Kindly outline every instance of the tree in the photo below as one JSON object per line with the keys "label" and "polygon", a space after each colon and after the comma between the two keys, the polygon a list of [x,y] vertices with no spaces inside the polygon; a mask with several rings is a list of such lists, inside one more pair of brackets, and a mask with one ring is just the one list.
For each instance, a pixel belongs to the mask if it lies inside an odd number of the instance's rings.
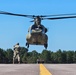
{"label": "tree", "polygon": [[44,63],[48,63],[50,60],[50,51],[46,50],[43,50],[41,54],[42,61],[43,60],[46,62]]}
{"label": "tree", "polygon": [[73,63],[73,57],[74,51],[67,51],[67,63]]}
{"label": "tree", "polygon": [[38,56],[38,52],[36,50],[32,50],[34,51],[28,53],[28,55],[27,59],[28,63],[36,63],[37,61]]}
{"label": "tree", "polygon": [[73,62],[76,63],[76,50],[73,55]]}
{"label": "tree", "polygon": [[13,61],[13,50],[11,49],[7,49],[6,52],[6,61],[8,61],[8,63],[12,63]]}
{"label": "tree", "polygon": [[4,50],[0,48],[0,63],[4,63],[5,55],[5,51]]}
{"label": "tree", "polygon": [[23,58],[22,56],[22,61],[23,63],[27,63],[27,53],[24,53]]}
{"label": "tree", "polygon": [[26,61],[28,49],[24,47],[21,47],[20,54],[20,58],[21,62],[25,62]]}
{"label": "tree", "polygon": [[58,63],[57,53],[56,52],[52,52],[51,57],[52,63]]}
{"label": "tree", "polygon": [[57,61],[58,63],[62,63],[62,52],[60,48],[56,53],[57,55]]}
{"label": "tree", "polygon": [[67,56],[67,52],[65,51],[63,51],[62,54],[62,63],[66,63],[67,62],[67,58],[66,60]]}

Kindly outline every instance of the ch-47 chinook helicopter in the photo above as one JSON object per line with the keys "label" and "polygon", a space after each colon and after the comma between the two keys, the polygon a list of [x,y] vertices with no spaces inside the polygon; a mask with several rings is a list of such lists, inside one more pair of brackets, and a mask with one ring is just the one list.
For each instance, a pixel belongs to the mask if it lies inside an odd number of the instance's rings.
{"label": "ch-47 chinook helicopter", "polygon": [[19,14],[9,13],[11,12],[0,11],[0,14],[10,15],[17,16],[25,17],[32,18],[33,19],[32,23],[33,22],[35,23],[30,27],[29,27],[27,36],[26,37],[26,42],[27,40],[26,45],[28,49],[29,47],[29,45],[44,45],[44,46],[47,50],[48,44],[48,36],[46,35],[47,29],[46,27],[41,24],[41,20],[47,20],[45,19],[51,20],[64,19],[72,18],[76,18],[76,13],[70,14],[65,14],[51,15],[36,15],[38,16],[34,15],[29,15]]}

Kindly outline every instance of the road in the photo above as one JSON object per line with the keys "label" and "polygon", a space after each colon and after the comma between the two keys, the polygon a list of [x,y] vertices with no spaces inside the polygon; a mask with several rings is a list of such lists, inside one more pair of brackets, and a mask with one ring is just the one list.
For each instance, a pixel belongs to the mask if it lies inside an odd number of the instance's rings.
{"label": "road", "polygon": [[[0,64],[0,75],[76,75],[76,64],[43,64],[42,66],[41,64]],[[48,73],[47,74],[46,73],[44,74],[43,73],[41,74],[41,72],[47,72],[48,71],[49,72],[49,74]],[[42,68],[40,69],[40,67]],[[47,69],[45,70],[45,69]],[[46,71],[46,70],[48,70]],[[41,65],[41,66],[40,66]]]}
{"label": "road", "polygon": [[45,66],[52,74],[53,75],[76,75],[76,64],[45,64]]}

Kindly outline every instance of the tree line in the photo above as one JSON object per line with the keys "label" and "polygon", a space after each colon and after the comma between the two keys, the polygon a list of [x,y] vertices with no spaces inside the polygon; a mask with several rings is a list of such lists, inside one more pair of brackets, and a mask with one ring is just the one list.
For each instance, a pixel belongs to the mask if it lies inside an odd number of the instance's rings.
{"label": "tree line", "polygon": [[[23,47],[21,47],[20,54],[21,63],[37,63],[37,60],[42,61],[44,61],[44,63],[76,63],[76,51],[72,50],[68,50],[67,52],[67,50],[63,50],[63,51],[60,49],[55,52],[54,52],[50,50],[43,50],[41,51],[43,52],[39,53],[35,50],[34,50],[31,52],[29,52],[27,48]],[[11,63],[13,63],[13,51],[14,50],[10,49],[5,50],[0,48],[0,63],[8,63],[6,64]]]}

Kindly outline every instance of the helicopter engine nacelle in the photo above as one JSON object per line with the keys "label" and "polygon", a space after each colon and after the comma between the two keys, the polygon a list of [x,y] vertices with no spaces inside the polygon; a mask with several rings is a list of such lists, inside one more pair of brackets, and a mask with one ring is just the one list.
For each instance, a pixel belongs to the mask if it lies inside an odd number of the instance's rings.
{"label": "helicopter engine nacelle", "polygon": [[26,40],[30,39],[31,38],[31,34],[29,32],[26,36]]}

